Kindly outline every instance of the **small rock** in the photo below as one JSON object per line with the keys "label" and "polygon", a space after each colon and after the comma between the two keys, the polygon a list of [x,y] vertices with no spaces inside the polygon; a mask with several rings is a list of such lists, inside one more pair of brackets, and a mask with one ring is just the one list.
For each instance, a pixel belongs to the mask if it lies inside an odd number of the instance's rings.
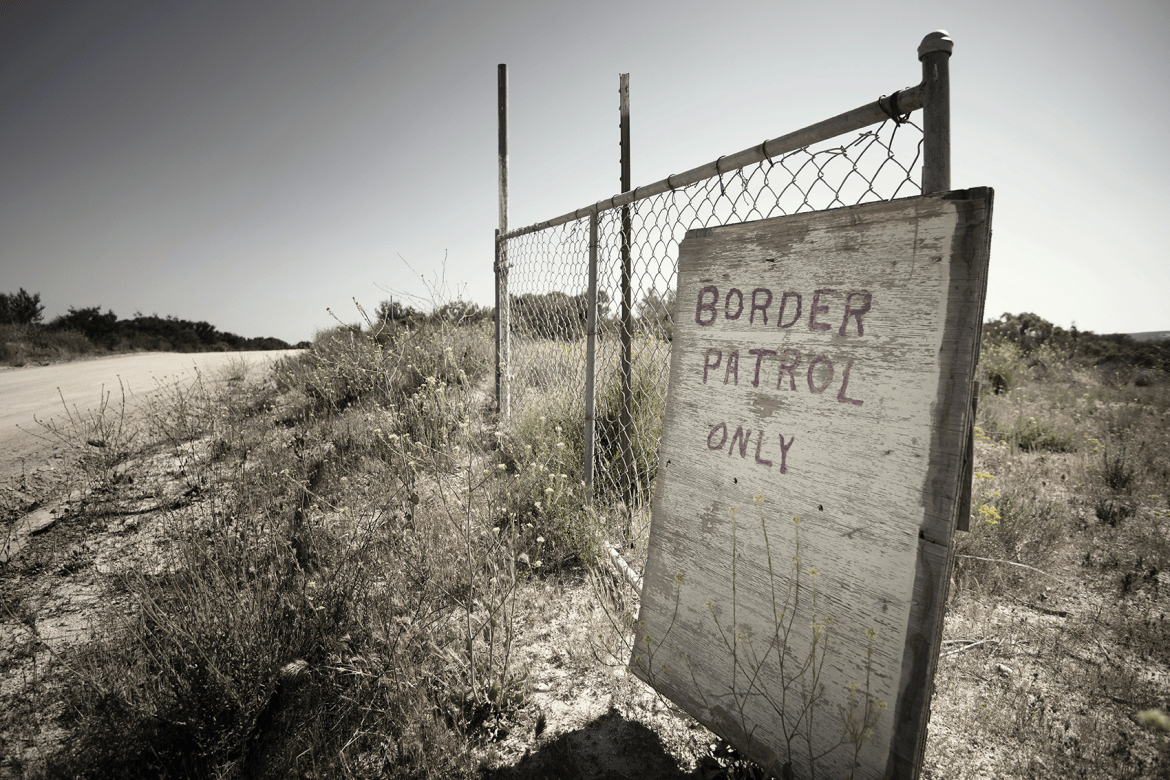
{"label": "small rock", "polygon": [[533,687],[534,690],[538,692],[548,692],[551,688],[550,684],[544,683],[536,683]]}
{"label": "small rock", "polygon": [[39,509],[25,516],[17,528],[17,533],[23,533],[29,536],[37,535],[46,531],[56,523],[58,519],[55,515],[57,507]]}

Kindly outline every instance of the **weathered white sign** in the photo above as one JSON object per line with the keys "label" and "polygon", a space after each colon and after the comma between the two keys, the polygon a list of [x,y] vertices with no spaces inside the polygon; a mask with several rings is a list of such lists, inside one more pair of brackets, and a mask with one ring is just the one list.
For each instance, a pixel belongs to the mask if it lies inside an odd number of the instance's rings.
{"label": "weathered white sign", "polygon": [[779,777],[914,777],[918,773],[947,586],[983,306],[990,236],[992,190],[983,188],[692,231],[681,244],[668,400],[636,644],[630,667],[638,675]]}

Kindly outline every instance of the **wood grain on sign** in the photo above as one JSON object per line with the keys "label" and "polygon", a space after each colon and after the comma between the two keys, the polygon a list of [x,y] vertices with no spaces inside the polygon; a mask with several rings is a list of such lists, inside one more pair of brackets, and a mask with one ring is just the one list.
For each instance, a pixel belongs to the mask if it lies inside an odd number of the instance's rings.
{"label": "wood grain on sign", "polygon": [[670,383],[636,645],[631,661],[632,671],[779,777],[915,777],[920,765],[947,584],[982,316],[990,234],[992,190],[982,188],[692,231],[681,244]]}

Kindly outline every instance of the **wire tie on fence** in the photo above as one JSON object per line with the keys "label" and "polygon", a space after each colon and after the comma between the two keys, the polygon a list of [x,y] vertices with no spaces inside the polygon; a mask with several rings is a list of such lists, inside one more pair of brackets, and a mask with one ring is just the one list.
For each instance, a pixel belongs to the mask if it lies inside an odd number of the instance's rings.
{"label": "wire tie on fence", "polygon": [[716,167],[717,179],[719,183],[720,193],[720,197],[725,197],[726,193],[725,184],[722,179],[722,173],[720,169],[720,163],[724,156],[720,156],[716,161]]}
{"label": "wire tie on fence", "polygon": [[888,97],[888,105],[887,102],[887,96],[883,95],[879,97],[878,103],[883,112],[898,125],[904,124],[910,119],[910,112],[901,113],[898,104],[898,98],[902,90],[898,90]]}

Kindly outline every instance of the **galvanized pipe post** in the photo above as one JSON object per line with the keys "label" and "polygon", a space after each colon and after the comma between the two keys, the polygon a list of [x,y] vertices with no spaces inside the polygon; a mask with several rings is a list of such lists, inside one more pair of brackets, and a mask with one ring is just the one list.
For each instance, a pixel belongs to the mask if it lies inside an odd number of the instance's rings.
{"label": "galvanized pipe post", "polygon": [[498,64],[498,195],[499,227],[496,233],[495,256],[496,350],[496,399],[500,422],[507,424],[510,419],[510,297],[508,291],[508,264],[507,241],[500,238],[508,231],[508,179],[507,64]]}
{"label": "galvanized pipe post", "polygon": [[494,344],[495,366],[495,394],[497,405],[497,410],[502,414],[503,406],[501,402],[502,388],[502,369],[501,350],[502,322],[501,291],[500,256],[501,246],[500,231],[497,227],[494,231],[493,262],[495,321]]}
{"label": "galvanized pipe post", "polygon": [[[923,195],[951,190],[949,61],[953,50],[953,41],[944,29],[927,34],[918,48],[918,57],[922,64],[924,96],[923,100],[924,156],[922,179]],[[973,470],[974,417],[976,409],[978,384],[972,389],[971,418],[964,451],[962,485],[957,509],[956,530],[969,531]]]}
{"label": "galvanized pipe post", "polygon": [[924,101],[924,155],[922,177],[922,194],[950,191],[951,168],[950,159],[950,110],[949,61],[953,48],[953,42],[945,30],[937,30],[926,35],[917,50],[923,73]]}
{"label": "galvanized pipe post", "polygon": [[587,303],[587,344],[585,374],[585,405],[584,460],[586,491],[586,499],[591,502],[594,494],[594,458],[595,436],[595,368],[597,325],[597,286],[599,218],[598,212],[594,210],[589,215],[589,257]]}
{"label": "galvanized pipe post", "polygon": [[[633,495],[632,416],[632,352],[633,318],[631,255],[632,229],[630,205],[626,204],[621,209],[621,289],[622,296],[621,331],[622,348],[621,355],[621,404],[619,420],[619,442],[622,464],[622,497],[631,508]],[[628,192],[631,188],[629,74],[619,74],[621,171],[620,186],[623,193]]]}
{"label": "galvanized pipe post", "polygon": [[[924,156],[922,179],[923,195],[951,190],[949,61],[953,50],[953,41],[944,30],[928,33],[918,48],[918,57],[922,64],[924,96],[923,100]],[[973,429],[977,398],[977,384],[972,396],[970,429],[967,433],[964,453],[962,485],[957,512],[956,529],[964,531],[969,530],[970,508],[973,473]]]}

